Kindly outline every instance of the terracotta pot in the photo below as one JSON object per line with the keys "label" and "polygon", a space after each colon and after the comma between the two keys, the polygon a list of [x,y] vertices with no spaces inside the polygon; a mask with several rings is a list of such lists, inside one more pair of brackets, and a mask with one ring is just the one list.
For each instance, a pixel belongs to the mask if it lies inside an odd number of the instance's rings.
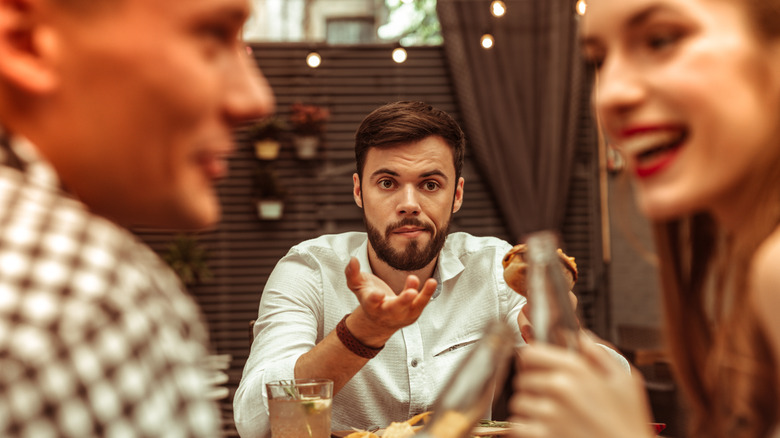
{"label": "terracotta pot", "polygon": [[256,157],[261,160],[273,160],[277,158],[279,154],[280,147],[281,145],[279,141],[270,139],[265,139],[254,142]]}
{"label": "terracotta pot", "polygon": [[277,220],[281,218],[283,214],[284,204],[282,200],[272,199],[265,199],[257,201],[257,209],[258,215],[260,219],[269,220]]}
{"label": "terracotta pot", "polygon": [[320,142],[319,136],[313,135],[302,136],[294,135],[293,138],[293,143],[296,149],[296,153],[299,159],[311,159],[316,158]]}

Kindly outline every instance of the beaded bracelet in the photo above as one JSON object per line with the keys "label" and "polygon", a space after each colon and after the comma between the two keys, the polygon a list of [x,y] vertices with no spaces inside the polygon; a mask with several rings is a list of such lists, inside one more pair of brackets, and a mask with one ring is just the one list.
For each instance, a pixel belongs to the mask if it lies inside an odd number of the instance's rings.
{"label": "beaded bracelet", "polygon": [[346,320],[350,314],[346,314],[336,327],[336,332],[339,339],[346,348],[355,354],[363,358],[370,359],[376,356],[384,347],[384,346],[376,348],[365,345],[352,334],[347,327]]}

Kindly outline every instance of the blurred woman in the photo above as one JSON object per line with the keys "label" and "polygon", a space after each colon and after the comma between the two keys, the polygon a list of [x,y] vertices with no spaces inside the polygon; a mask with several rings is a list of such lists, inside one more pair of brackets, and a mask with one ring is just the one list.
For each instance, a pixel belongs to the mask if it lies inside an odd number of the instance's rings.
{"label": "blurred woman", "polygon": [[[652,221],[659,260],[667,341],[676,376],[685,393],[690,411],[690,437],[780,437],[778,426],[779,403],[778,354],[780,350],[780,124],[780,0],[589,0],[580,33],[584,56],[598,72],[593,101],[610,143],[620,149],[627,161],[641,210]],[[511,408],[517,421],[525,424],[516,435],[526,438],[609,437],[651,437],[649,412],[640,380],[620,372],[599,349],[586,342],[581,355],[538,344],[523,350]]]}

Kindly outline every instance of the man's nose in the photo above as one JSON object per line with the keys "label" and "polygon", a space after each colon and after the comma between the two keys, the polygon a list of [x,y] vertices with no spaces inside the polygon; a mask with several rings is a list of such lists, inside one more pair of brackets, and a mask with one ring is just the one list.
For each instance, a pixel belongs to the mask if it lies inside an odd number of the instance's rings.
{"label": "man's nose", "polygon": [[275,105],[273,93],[266,79],[242,47],[237,55],[237,62],[233,63],[235,68],[228,72],[228,91],[225,105],[228,116],[234,123],[239,124],[247,121],[264,117],[272,113]]}
{"label": "man's nose", "polygon": [[396,212],[400,215],[412,215],[416,216],[420,214],[420,208],[417,190],[413,185],[409,184],[402,187],[400,191],[400,197]]}

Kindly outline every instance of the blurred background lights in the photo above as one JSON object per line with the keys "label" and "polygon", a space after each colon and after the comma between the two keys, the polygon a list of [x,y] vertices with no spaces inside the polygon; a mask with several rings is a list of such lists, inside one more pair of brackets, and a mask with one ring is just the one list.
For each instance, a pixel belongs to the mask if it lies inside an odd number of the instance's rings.
{"label": "blurred background lights", "polygon": [[321,62],[322,62],[320,54],[316,52],[312,52],[307,55],[306,60],[307,65],[312,68],[316,68],[320,66]]}
{"label": "blurred background lights", "polygon": [[496,17],[500,17],[506,14],[506,5],[503,1],[499,0],[493,0],[490,6],[491,14]]}
{"label": "blurred background lights", "polygon": [[576,4],[576,10],[579,15],[584,15],[586,11],[587,7],[587,5],[586,0],[578,0]]}
{"label": "blurred background lights", "polygon": [[413,3],[414,0],[400,0],[403,2],[401,3],[408,4]]}
{"label": "blurred background lights", "polygon": [[394,49],[392,53],[392,59],[397,63],[402,63],[406,61],[407,57],[407,53],[405,49],[400,47],[395,49]]}
{"label": "blurred background lights", "polygon": [[483,48],[488,49],[492,48],[494,44],[494,39],[492,35],[490,34],[484,34],[481,38],[480,43]]}

